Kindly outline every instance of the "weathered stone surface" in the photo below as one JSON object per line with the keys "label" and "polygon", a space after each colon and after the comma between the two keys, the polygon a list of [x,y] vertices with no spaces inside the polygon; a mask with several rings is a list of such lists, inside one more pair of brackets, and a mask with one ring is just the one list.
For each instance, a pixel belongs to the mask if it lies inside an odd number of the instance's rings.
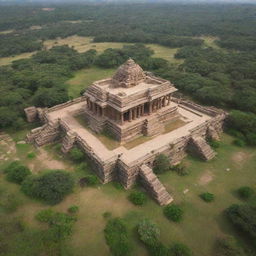
{"label": "weathered stone surface", "polygon": [[38,117],[37,108],[34,106],[30,106],[32,107],[25,108],[24,111],[28,122],[34,122],[36,121]]}
{"label": "weathered stone surface", "polygon": [[139,172],[142,182],[145,188],[150,194],[161,206],[170,204],[173,200],[173,199],[166,189],[156,176],[151,168],[144,164],[140,167],[140,172]]}
{"label": "weathered stone surface", "polygon": [[194,136],[191,138],[190,145],[190,149],[193,153],[197,155],[204,160],[208,161],[214,158],[216,154],[216,152],[214,152],[210,146],[209,146],[204,138],[199,136]]}

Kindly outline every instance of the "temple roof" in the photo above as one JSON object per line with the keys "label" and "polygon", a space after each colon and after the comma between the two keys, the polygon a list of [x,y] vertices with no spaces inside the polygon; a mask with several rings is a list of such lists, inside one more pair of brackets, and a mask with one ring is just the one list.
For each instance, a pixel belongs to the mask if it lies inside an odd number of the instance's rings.
{"label": "temple roof", "polygon": [[120,66],[115,74],[112,78],[112,80],[114,87],[120,87],[129,88],[137,85],[142,82],[146,77],[146,76],[142,68],[137,64],[130,58],[124,64]]}

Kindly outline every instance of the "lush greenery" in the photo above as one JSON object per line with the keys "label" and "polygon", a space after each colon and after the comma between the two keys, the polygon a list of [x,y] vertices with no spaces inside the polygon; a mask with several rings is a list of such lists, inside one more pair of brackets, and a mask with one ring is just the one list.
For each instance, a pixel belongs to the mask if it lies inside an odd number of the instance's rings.
{"label": "lush greenery", "polygon": [[36,219],[41,222],[46,223],[50,226],[49,227],[48,233],[49,239],[51,239],[56,242],[67,238],[68,237],[72,234],[72,228],[76,220],[76,217],[68,215],[69,214],[58,212],[56,212],[51,209],[41,210],[36,216]]}
{"label": "lush greenery", "polygon": [[21,162],[17,161],[14,161],[7,166],[4,171],[6,173],[6,177],[8,181],[13,182],[19,184],[21,184],[27,176],[31,174],[31,172],[28,167],[24,166]]}
{"label": "lush greenery", "polygon": [[169,170],[170,170],[170,162],[169,158],[165,155],[163,154],[159,154],[155,159],[154,163],[154,167],[153,169],[155,173],[160,174],[165,172]]}
{"label": "lush greenery", "polygon": [[144,243],[149,246],[151,246],[155,245],[158,241],[160,234],[160,230],[155,223],[147,219],[143,219],[138,225],[138,228],[137,228],[140,240]]}
{"label": "lush greenery", "polygon": [[240,187],[237,192],[238,192],[238,195],[243,199],[247,199],[251,198],[254,193],[254,191],[251,187],[245,186],[241,187]]}
{"label": "lush greenery", "polygon": [[228,208],[226,212],[228,218],[233,225],[239,230],[243,232],[248,236],[255,240],[256,236],[256,228],[255,230],[256,224],[256,220],[255,216],[256,216],[256,208],[246,204],[247,205],[233,205]]}
{"label": "lush greenery", "polygon": [[98,184],[99,184],[99,180],[97,176],[95,175],[88,175],[84,178],[86,179],[86,184],[90,186],[94,186]]}
{"label": "lush greenery", "polygon": [[166,206],[163,211],[165,216],[170,220],[174,222],[180,222],[182,220],[184,212],[183,211],[181,207],[175,204],[171,204],[171,205]]}
{"label": "lush greenery", "polygon": [[69,154],[71,159],[76,162],[82,162],[80,161],[85,160],[85,156],[82,150],[76,147],[74,147],[70,150]]}
{"label": "lush greenery", "polygon": [[74,181],[72,177],[68,172],[60,170],[51,170],[39,175],[31,175],[26,178],[22,184],[21,189],[26,195],[39,199],[49,204],[56,204],[63,200],[64,197],[72,192],[74,185]]}
{"label": "lush greenery", "polygon": [[207,192],[203,193],[199,196],[203,199],[201,200],[204,200],[206,202],[212,202],[214,199],[214,194]]}
{"label": "lush greenery", "polygon": [[104,230],[105,236],[106,241],[111,251],[114,256],[122,256],[131,255],[131,244],[128,237],[128,231],[126,225],[121,218],[115,218],[109,220]]}
{"label": "lush greenery", "polygon": [[141,205],[145,204],[145,203],[147,199],[147,198],[145,194],[145,193],[138,191],[133,191],[135,192],[131,192],[128,198],[129,198],[130,201],[135,205]]}
{"label": "lush greenery", "polygon": [[246,255],[243,249],[238,245],[236,240],[232,237],[230,236],[226,236],[228,237],[224,237],[217,239],[216,244],[216,255],[231,256],[244,256]]}
{"label": "lush greenery", "polygon": [[185,245],[181,243],[176,243],[172,244],[169,250],[169,252],[168,256],[192,256],[192,252],[191,252],[190,248],[189,248]]}

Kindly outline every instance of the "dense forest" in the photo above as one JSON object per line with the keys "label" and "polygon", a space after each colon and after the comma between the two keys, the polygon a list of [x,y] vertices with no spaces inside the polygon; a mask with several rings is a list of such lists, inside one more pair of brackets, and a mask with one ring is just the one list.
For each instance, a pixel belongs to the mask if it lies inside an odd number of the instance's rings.
{"label": "dense forest", "polygon": [[[0,56],[10,56],[24,52],[40,51],[30,59],[17,61],[10,66],[1,66],[0,73],[1,93],[6,96],[1,100],[0,113],[1,127],[22,123],[21,115],[23,107],[32,104],[39,106],[50,106],[68,100],[65,81],[72,76],[72,71],[95,65],[105,68],[117,67],[130,56],[139,62],[145,69],[171,80],[182,92],[192,97],[199,102],[225,108],[231,111],[230,123],[232,128],[231,132],[240,138],[239,140],[255,145],[256,141],[256,51],[256,5],[194,5],[160,4],[145,5],[141,4],[132,5],[74,5],[52,6],[52,11],[46,11],[40,6],[1,6],[0,11],[0,27],[2,31],[10,30],[8,34],[0,33]],[[93,51],[81,54],[72,49],[65,47],[56,47],[49,51],[44,50],[43,42],[48,39],[63,38],[74,34],[82,36],[92,36],[95,42],[118,42],[141,43],[121,49],[109,49],[100,55]],[[142,43],[155,43],[173,48],[179,48],[175,58],[184,60],[183,64],[174,66],[161,59],[152,58],[153,52],[142,45]],[[206,47],[203,40],[198,37],[203,35],[215,36],[218,47]],[[37,29],[30,28],[38,25]]]}

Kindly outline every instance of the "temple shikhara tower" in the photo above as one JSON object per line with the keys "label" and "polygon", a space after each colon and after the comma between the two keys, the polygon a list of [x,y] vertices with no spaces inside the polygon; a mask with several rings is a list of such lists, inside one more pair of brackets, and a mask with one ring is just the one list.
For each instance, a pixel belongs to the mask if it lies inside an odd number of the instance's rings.
{"label": "temple shikhara tower", "polygon": [[[223,128],[223,124],[227,114],[222,110],[211,107],[205,107],[175,96],[177,90],[171,82],[155,76],[151,73],[145,71],[131,59],[119,67],[113,77],[95,82],[87,88],[83,96],[51,108],[37,108],[33,106],[25,109],[27,120],[31,122],[38,120],[42,123],[41,127],[32,130],[27,136],[27,141],[38,147],[57,141],[62,141],[62,150],[65,154],[75,146],[81,148],[93,164],[94,171],[103,183],[118,180],[125,188],[129,188],[139,179],[145,188],[160,205],[166,205],[173,201],[172,197],[154,173],[152,168],[157,155],[164,154],[170,159],[170,163],[174,165],[178,163],[189,153],[195,155],[206,161],[211,160],[216,154],[208,144],[207,139],[218,140]],[[116,147],[110,147],[110,139],[115,142]],[[104,140],[104,136],[108,136],[108,140]]]}

